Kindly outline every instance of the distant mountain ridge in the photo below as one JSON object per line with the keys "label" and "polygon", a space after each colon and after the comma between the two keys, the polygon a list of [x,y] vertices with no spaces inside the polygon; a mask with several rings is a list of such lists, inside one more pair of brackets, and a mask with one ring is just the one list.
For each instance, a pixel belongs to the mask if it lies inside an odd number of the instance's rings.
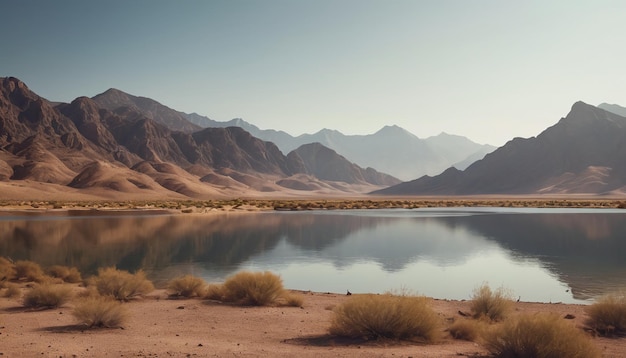
{"label": "distant mountain ridge", "polygon": [[536,137],[526,139],[516,138],[471,165],[464,171],[452,168],[437,176],[427,176],[374,192],[383,195],[466,195],[491,194],[626,194],[626,118],[582,102],[577,102],[572,107],[568,115],[556,124],[548,128]]}
{"label": "distant mountain ridge", "polygon": [[[340,184],[316,177],[305,168],[310,165],[297,155],[285,156],[273,143],[260,140],[239,127],[201,129],[188,133],[181,130],[173,130],[158,121],[173,119],[184,125],[186,121],[180,114],[149,99],[134,99],[117,90],[109,90],[95,100],[81,96],[70,103],[53,104],[30,91],[24,83],[15,78],[0,78],[0,181],[19,181],[55,185],[55,191],[68,188],[106,197],[114,192],[121,192],[130,197],[158,196],[163,198],[206,197],[241,195],[243,190],[254,192],[278,192],[296,195],[304,191],[335,192],[361,190],[399,183],[398,179],[379,173],[368,177],[344,176]],[[295,188],[279,185],[282,179],[302,184]],[[334,157],[331,152],[328,161],[337,162]],[[354,164],[342,163],[354,170]]]}
{"label": "distant mountain ridge", "polygon": [[194,113],[185,115],[188,120],[202,127],[213,127],[236,126],[242,127],[256,137],[275,143],[283,153],[288,153],[304,144],[319,143],[334,150],[339,154],[358,165],[364,167],[370,167],[392,175],[403,180],[411,180],[426,175],[435,175],[452,166],[462,169],[493,151],[496,147],[489,145],[482,145],[475,143],[464,137],[442,133],[437,136],[421,139],[402,128],[394,125],[384,127],[374,134],[364,135],[347,135],[335,130],[323,129],[314,134],[304,134],[294,137],[283,131],[269,130],[263,130],[241,119],[235,119],[225,122],[218,122]]}

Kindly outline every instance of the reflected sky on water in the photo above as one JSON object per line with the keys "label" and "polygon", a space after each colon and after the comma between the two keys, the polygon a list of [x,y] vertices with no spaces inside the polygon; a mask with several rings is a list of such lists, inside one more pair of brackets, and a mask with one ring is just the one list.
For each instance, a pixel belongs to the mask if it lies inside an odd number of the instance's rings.
{"label": "reflected sky on water", "polygon": [[99,267],[112,266],[133,271],[143,267],[157,284],[187,273],[201,276],[208,281],[220,281],[238,270],[270,270],[280,274],[288,288],[326,292],[380,292],[403,289],[438,298],[468,299],[475,288],[485,282],[494,287],[504,286],[524,301],[560,302],[581,302],[605,293],[626,288],[626,211],[604,209],[452,208],[438,209],[415,209],[279,212],[203,215],[124,215],[67,217],[63,216],[0,216],[0,256],[37,261],[43,266],[58,264],[75,266],[88,275]]}

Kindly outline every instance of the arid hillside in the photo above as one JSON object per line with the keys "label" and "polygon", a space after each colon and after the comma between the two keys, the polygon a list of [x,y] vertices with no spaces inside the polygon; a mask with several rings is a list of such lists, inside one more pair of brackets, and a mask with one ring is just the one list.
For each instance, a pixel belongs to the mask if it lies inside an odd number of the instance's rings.
{"label": "arid hillside", "polygon": [[[115,199],[148,198],[194,198],[272,195],[279,196],[326,195],[362,193],[399,183],[398,179],[375,171],[363,169],[347,161],[339,162],[347,171],[366,172],[369,175],[323,178],[308,169],[312,166],[297,155],[284,155],[273,143],[260,140],[239,127],[199,129],[175,112],[149,99],[129,96],[120,91],[110,90],[94,99],[80,97],[69,103],[53,104],[29,90],[24,83],[15,78],[1,78],[0,83],[0,184],[3,188],[1,197],[7,199],[40,199],[70,195],[74,198],[111,198]],[[329,158],[328,164],[337,165],[338,161]],[[181,128],[175,131],[163,122]],[[326,165],[318,161],[316,165]]]}

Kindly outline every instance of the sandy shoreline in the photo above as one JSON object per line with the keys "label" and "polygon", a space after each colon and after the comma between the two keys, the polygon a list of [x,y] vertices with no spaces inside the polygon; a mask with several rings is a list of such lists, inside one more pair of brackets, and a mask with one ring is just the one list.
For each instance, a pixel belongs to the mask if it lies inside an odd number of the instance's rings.
{"label": "sandy shoreline", "polygon": [[[304,307],[239,307],[201,299],[169,300],[164,290],[157,290],[144,298],[125,303],[132,313],[123,328],[109,329],[88,329],[77,324],[71,312],[73,306],[71,302],[59,308],[47,310],[32,310],[23,308],[19,300],[0,297],[0,354],[9,357],[33,356],[54,357],[275,357],[301,356],[306,357],[324,356],[343,357],[472,357],[487,356],[488,351],[477,343],[453,339],[448,333],[437,344],[425,345],[388,341],[348,341],[327,335],[333,307],[350,298],[344,294],[304,292]],[[583,329],[586,317],[583,305],[528,303],[515,303],[514,314],[532,314],[536,312],[552,312],[564,317],[569,314],[576,317],[568,322]],[[458,311],[469,312],[469,301],[432,300],[431,305],[441,318],[442,332],[453,320],[462,318]],[[607,357],[622,357],[626,349],[626,339],[613,339],[593,337],[593,341]]]}

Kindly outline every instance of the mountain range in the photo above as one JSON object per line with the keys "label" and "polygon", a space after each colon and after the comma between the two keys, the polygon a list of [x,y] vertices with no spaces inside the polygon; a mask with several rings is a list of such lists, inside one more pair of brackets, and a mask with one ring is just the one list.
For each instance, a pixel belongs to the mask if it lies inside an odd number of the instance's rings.
{"label": "mountain range", "polygon": [[[240,119],[219,123],[202,116],[175,111],[149,98],[133,96],[113,88],[92,98],[80,97],[69,103],[53,103],[37,95],[17,78],[0,78],[0,191],[2,199],[49,198],[67,198],[69,194],[86,198],[201,198],[255,196],[277,197],[375,194],[397,196],[422,195],[565,195],[576,194],[624,195],[626,191],[626,108],[604,103],[597,107],[581,102],[574,103],[568,115],[535,137],[515,138],[496,150],[474,143],[463,137],[445,134],[421,140],[400,127],[388,125],[372,135],[351,136],[330,130],[294,137],[277,130],[262,130]],[[385,172],[386,168],[408,178],[415,165],[437,174],[442,165],[424,158],[436,158],[463,164],[451,165],[440,174],[424,175],[405,182]],[[380,167],[363,167],[354,158],[366,159]],[[409,170],[400,173],[395,165],[403,163]],[[280,143],[283,149],[273,142],[258,138],[255,133]]]}
{"label": "mountain range", "polygon": [[383,195],[471,195],[494,194],[584,194],[623,195],[626,190],[626,118],[616,113],[625,113],[623,107],[603,105],[607,110],[580,102],[576,102],[567,116],[535,137],[525,139],[515,138],[462,171],[451,167],[438,176],[427,176],[374,192]]}
{"label": "mountain range", "polygon": [[[93,98],[80,97],[69,103],[54,104],[32,92],[24,83],[15,78],[1,78],[0,83],[0,181],[8,182],[17,193],[22,186],[30,185],[38,195],[48,196],[57,191],[62,198],[67,190],[73,189],[97,197],[104,197],[123,192],[126,198],[165,197],[179,198],[190,197],[240,196],[250,193],[279,193],[283,195],[301,195],[303,191],[320,194],[362,192],[399,183],[398,179],[371,169],[364,169],[353,164],[331,150],[323,151],[324,161],[343,169],[330,175],[319,171],[319,156],[306,148],[284,155],[275,144],[258,139],[239,127],[215,128],[199,128],[190,123],[177,112],[167,109],[151,99],[131,96],[113,89]],[[13,192],[6,190],[3,196],[10,196]]]}
{"label": "mountain range", "polygon": [[394,176],[402,180],[410,180],[426,175],[437,175],[452,166],[462,170],[475,161],[481,159],[488,153],[492,152],[496,147],[489,145],[483,145],[473,142],[465,137],[443,133],[437,136],[421,139],[404,129],[394,125],[384,127],[375,133],[367,135],[347,135],[335,130],[323,129],[313,134],[303,134],[295,137],[285,132],[271,129],[262,130],[255,126],[239,118],[224,122],[215,121],[192,112],[192,114],[182,114],[191,122],[202,127],[221,127],[236,126],[241,127],[256,137],[276,144],[283,153],[287,153],[305,144],[318,143],[332,149],[349,160],[362,167],[370,167]]}

